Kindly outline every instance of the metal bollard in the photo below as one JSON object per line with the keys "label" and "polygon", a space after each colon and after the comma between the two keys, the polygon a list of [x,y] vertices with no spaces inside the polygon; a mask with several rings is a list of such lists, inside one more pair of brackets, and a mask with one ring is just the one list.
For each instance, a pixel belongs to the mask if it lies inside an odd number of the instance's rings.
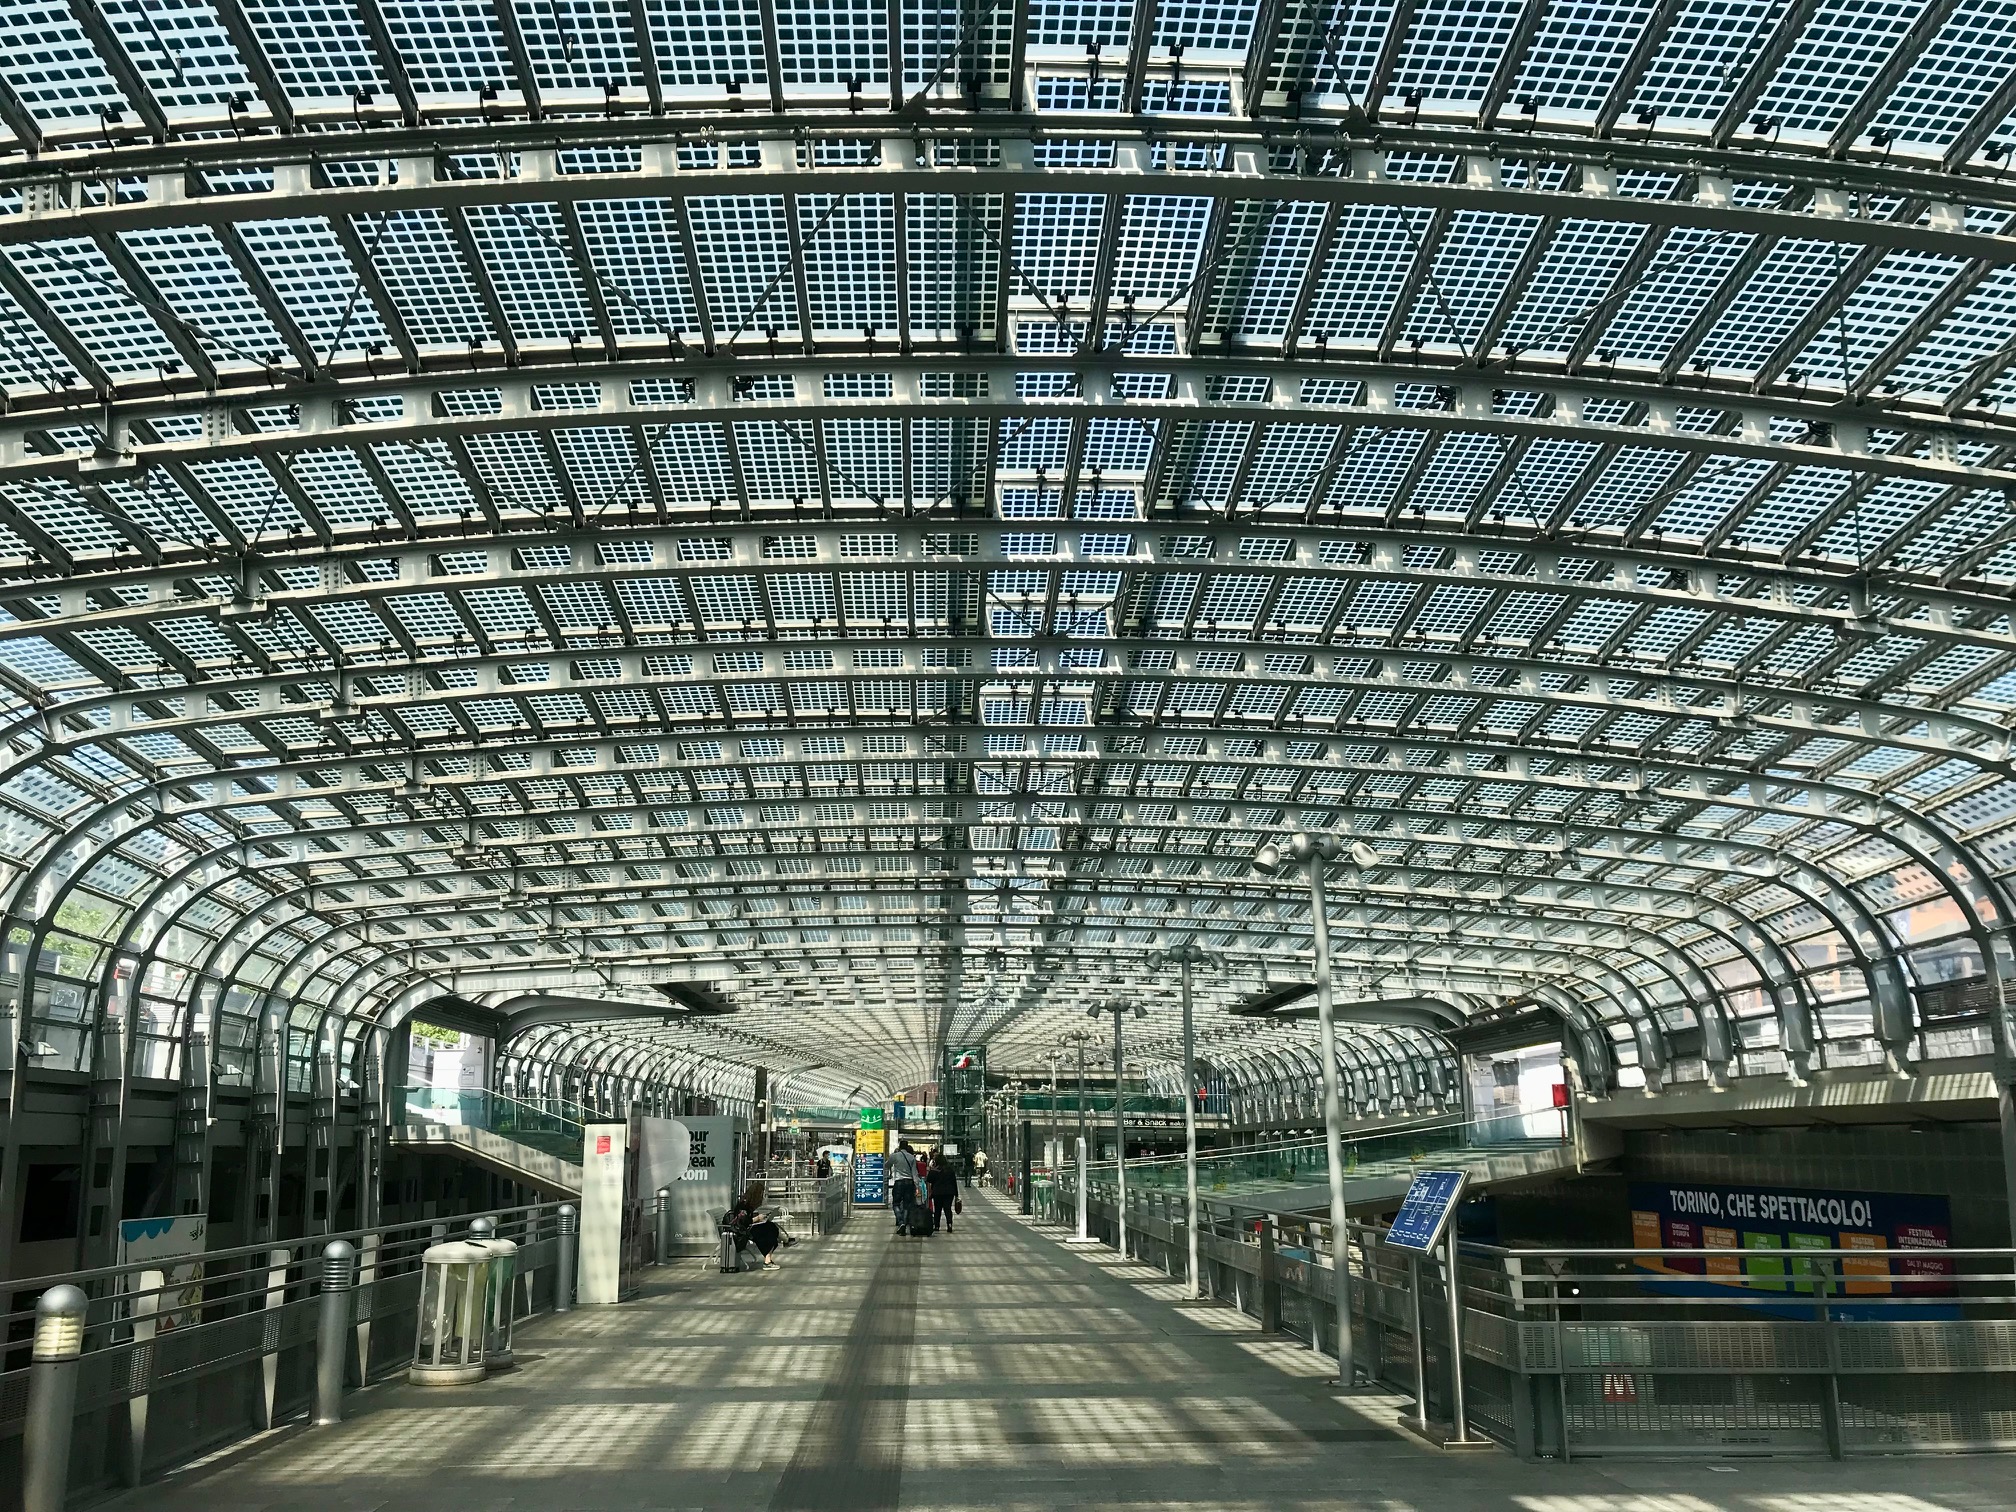
{"label": "metal bollard", "polygon": [[554,1309],[557,1314],[572,1311],[574,1305],[578,1219],[577,1209],[571,1204],[564,1204],[558,1209],[559,1233],[557,1241],[556,1292]]}
{"label": "metal bollard", "polygon": [[66,1284],[48,1288],[37,1302],[26,1416],[23,1433],[23,1512],[63,1512],[66,1499],[79,1357],[82,1350],[87,1298],[79,1288]]}
{"label": "metal bollard", "polygon": [[662,1187],[657,1191],[656,1263],[662,1266],[668,1262],[673,1241],[672,1230],[672,1193],[670,1187]]}
{"label": "metal bollard", "polygon": [[496,1237],[497,1222],[494,1217],[484,1215],[471,1220],[468,1237],[473,1241],[486,1241]]}
{"label": "metal bollard", "polygon": [[322,1252],[323,1267],[318,1323],[315,1408],[312,1422],[319,1427],[342,1422],[342,1403],[352,1331],[356,1249],[348,1242],[340,1239],[329,1242]]}

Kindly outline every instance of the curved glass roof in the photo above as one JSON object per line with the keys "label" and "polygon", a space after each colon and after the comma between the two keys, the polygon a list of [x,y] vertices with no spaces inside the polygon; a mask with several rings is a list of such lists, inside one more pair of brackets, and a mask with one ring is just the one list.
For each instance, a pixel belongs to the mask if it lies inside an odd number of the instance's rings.
{"label": "curved glass roof", "polygon": [[[1206,1050],[1308,1038],[1227,1015],[1309,972],[1307,895],[1248,866],[1256,838],[1306,826],[1347,839],[1330,884],[1343,992],[1560,1013],[1593,1088],[1976,1056],[2004,1043],[2012,841],[2016,398],[2016,10],[2003,0],[1661,0],[1596,8],[1527,0],[1164,0],[811,6],[803,0],[33,0],[0,21],[0,851],[24,1030],[81,1069],[101,1003],[132,1014],[136,1070],[169,1075],[192,1022],[222,1050],[274,1005],[353,1038],[441,993],[506,1008],[538,994],[612,1005],[604,1034],[791,1075],[809,1098],[928,1081],[943,1046],[987,1042],[993,1067],[1034,1072],[1091,1001],[1132,994],[1173,1033],[1175,986],[1144,955],[1189,939],[1219,959],[1197,977]],[[683,1014],[676,991],[698,983],[734,1015]]]}

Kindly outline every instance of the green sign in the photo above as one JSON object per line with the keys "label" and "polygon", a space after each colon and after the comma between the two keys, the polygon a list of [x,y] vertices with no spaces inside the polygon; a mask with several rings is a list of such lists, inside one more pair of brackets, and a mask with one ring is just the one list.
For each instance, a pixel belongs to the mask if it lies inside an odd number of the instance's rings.
{"label": "green sign", "polygon": [[864,1107],[860,1110],[857,1128],[862,1129],[882,1129],[884,1125],[884,1110],[880,1105],[871,1107]]}

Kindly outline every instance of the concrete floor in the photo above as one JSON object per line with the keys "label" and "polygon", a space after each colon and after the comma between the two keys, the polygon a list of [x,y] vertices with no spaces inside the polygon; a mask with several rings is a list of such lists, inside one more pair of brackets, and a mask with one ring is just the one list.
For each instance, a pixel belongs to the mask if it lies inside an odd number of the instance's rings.
{"label": "concrete floor", "polygon": [[653,1278],[633,1304],[536,1320],[520,1333],[520,1369],[467,1389],[425,1391],[391,1383],[355,1395],[343,1426],[282,1432],[110,1503],[151,1512],[584,1512],[689,1509],[1015,1509],[1087,1507],[1464,1512],[1976,1512],[2016,1507],[2016,1461],[2005,1457],[1526,1464],[1498,1450],[1451,1458],[1400,1433],[1398,1398],[1341,1399],[1324,1386],[1325,1364],[1293,1341],[1266,1337],[1230,1308],[1182,1305],[1168,1279],[1097,1248],[1073,1251],[985,1195],[971,1198],[956,1235],[896,1241],[881,1215],[859,1214],[841,1235],[792,1249],[781,1273],[722,1276],[694,1262]]}

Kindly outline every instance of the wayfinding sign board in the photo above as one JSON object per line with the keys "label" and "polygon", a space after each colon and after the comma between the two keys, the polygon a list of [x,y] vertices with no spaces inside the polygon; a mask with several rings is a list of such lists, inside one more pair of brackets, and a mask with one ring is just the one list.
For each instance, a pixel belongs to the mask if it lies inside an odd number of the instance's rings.
{"label": "wayfinding sign board", "polygon": [[854,1203],[864,1205],[882,1205],[887,1201],[884,1111],[880,1106],[860,1108],[854,1147],[853,1169]]}
{"label": "wayfinding sign board", "polygon": [[1385,1238],[1386,1244],[1411,1252],[1424,1254],[1432,1251],[1440,1240],[1460,1200],[1466,1177],[1463,1171],[1421,1171],[1416,1174]]}

